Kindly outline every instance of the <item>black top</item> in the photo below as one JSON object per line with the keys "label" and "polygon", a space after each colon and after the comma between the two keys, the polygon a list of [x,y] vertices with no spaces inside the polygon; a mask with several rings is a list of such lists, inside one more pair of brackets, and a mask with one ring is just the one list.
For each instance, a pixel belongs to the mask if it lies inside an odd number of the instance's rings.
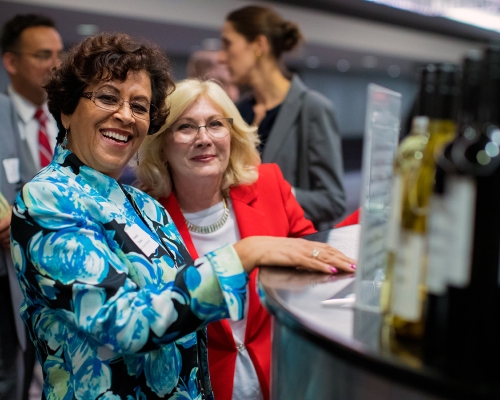
{"label": "black top", "polygon": [[[258,134],[261,142],[259,146],[259,151],[262,153],[264,149],[265,145],[280,109],[281,105],[280,103],[279,105],[271,109],[266,111],[266,115],[259,125],[258,130]],[[253,108],[256,104],[254,96],[248,96],[236,103],[238,109],[245,122],[251,125],[255,117],[255,114]]]}

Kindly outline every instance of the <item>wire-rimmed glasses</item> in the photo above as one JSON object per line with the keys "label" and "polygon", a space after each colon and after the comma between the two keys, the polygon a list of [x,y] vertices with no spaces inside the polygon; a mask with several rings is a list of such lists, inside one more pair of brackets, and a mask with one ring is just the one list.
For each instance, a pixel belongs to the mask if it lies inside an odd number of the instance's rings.
{"label": "wire-rimmed glasses", "polygon": [[140,99],[129,101],[124,100],[116,93],[111,92],[105,89],[99,89],[92,92],[84,92],[81,96],[92,101],[98,107],[105,110],[115,112],[121,109],[124,103],[128,103],[132,113],[137,118],[149,121],[154,119],[156,117],[151,117],[152,113],[154,115],[157,108],[146,100],[144,99]]}
{"label": "wire-rimmed glasses", "polygon": [[49,62],[52,62],[55,57],[60,61],[63,61],[67,56],[67,52],[63,50],[55,52],[50,50],[43,49],[35,52],[16,51],[12,51],[12,53],[20,55],[27,55],[35,59],[40,63],[45,64]]}
{"label": "wire-rimmed glasses", "polygon": [[232,128],[233,118],[217,118],[207,122],[203,125],[199,126],[190,122],[181,122],[173,124],[170,129],[176,141],[183,143],[190,143],[195,140],[199,132],[200,128],[205,128],[208,134],[215,139],[221,139],[227,136]]}

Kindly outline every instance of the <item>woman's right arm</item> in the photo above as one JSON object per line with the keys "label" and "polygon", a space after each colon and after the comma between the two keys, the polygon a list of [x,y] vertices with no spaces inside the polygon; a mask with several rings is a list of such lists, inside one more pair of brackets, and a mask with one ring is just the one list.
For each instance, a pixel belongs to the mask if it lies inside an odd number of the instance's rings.
{"label": "woman's right arm", "polygon": [[[48,335],[63,321],[70,330],[83,332],[94,340],[118,353],[130,354],[149,350],[178,339],[215,320],[229,317],[238,318],[243,314],[247,277],[232,246],[226,246],[196,260],[195,264],[175,265],[172,259],[167,257],[155,258],[150,263],[141,252],[125,254],[115,239],[115,232],[95,216],[107,214],[106,204],[92,203],[83,206],[81,200],[83,193],[71,191],[64,185],[44,181],[26,184],[16,202],[12,226],[12,253],[30,317],[28,322],[37,334]],[[90,207],[102,207],[97,212]],[[112,250],[111,243],[116,244]]]}

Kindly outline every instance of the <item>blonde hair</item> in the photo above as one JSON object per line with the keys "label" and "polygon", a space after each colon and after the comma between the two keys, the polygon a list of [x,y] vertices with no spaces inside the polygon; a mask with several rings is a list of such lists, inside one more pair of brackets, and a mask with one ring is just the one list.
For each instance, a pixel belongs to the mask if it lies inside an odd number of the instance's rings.
{"label": "blonde hair", "polygon": [[166,102],[170,109],[170,113],[165,123],[156,134],[146,137],[140,149],[141,161],[136,171],[137,179],[137,186],[156,199],[169,196],[173,189],[173,184],[168,167],[168,161],[165,157],[164,147],[167,143],[165,136],[171,134],[170,127],[177,121],[187,108],[199,98],[204,97],[211,101],[222,109],[224,117],[233,118],[233,124],[230,134],[231,138],[229,163],[223,177],[221,190],[226,193],[231,186],[235,186],[254,183],[258,177],[257,167],[260,163],[260,156],[257,149],[259,142],[256,127],[251,127],[244,121],[235,105],[219,84],[210,80],[186,79],[176,84],[176,90],[166,98]]}

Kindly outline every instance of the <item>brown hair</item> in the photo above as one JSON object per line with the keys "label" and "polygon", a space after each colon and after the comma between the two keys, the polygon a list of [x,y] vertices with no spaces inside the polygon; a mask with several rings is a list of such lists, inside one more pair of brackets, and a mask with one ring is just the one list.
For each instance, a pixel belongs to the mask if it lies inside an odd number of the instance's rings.
{"label": "brown hair", "polygon": [[54,70],[45,88],[48,94],[48,108],[56,120],[59,130],[57,142],[61,143],[64,137],[65,130],[61,120],[61,114],[70,115],[75,111],[82,94],[89,85],[97,83],[103,80],[117,80],[122,82],[126,80],[129,71],[139,72],[144,70],[149,76],[151,81],[152,99],[151,121],[148,134],[153,134],[164,124],[169,112],[164,99],[175,87],[171,75],[169,62],[163,51],[156,45],[134,39],[125,34],[119,34],[102,33],[88,38],[71,49],[68,56],[63,62],[60,67]]}
{"label": "brown hair", "polygon": [[290,21],[286,21],[272,9],[266,7],[256,6],[247,6],[231,12],[226,16],[226,21],[231,22],[235,30],[246,38],[247,41],[252,42],[260,35],[264,35],[267,39],[271,47],[274,56],[278,61],[283,53],[292,50],[303,38],[298,25]]}

